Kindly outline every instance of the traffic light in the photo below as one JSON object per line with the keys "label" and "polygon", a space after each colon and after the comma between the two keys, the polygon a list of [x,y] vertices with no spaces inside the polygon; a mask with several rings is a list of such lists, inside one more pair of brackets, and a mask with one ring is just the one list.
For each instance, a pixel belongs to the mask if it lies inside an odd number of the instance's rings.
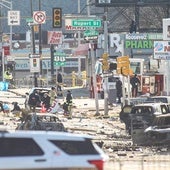
{"label": "traffic light", "polygon": [[109,56],[108,53],[104,53],[102,56],[102,60],[103,58],[102,63],[102,70],[104,71],[108,71],[109,70],[109,66],[108,57]]}
{"label": "traffic light", "polygon": [[61,28],[62,26],[62,9],[60,8],[53,8],[53,28]]}
{"label": "traffic light", "polygon": [[35,57],[33,60],[33,67],[37,67],[37,59]]}

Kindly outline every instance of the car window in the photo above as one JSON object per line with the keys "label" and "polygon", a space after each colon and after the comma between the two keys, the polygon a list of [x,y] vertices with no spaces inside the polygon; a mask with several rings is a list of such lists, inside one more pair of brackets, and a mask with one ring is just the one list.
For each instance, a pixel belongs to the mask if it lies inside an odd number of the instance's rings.
{"label": "car window", "polygon": [[4,137],[0,138],[0,157],[5,156],[28,156],[43,155],[44,153],[43,151],[32,138],[13,138]]}
{"label": "car window", "polygon": [[88,139],[84,140],[86,141],[76,141],[70,140],[72,141],[68,140],[50,140],[50,142],[54,144],[54,145],[58,147],[66,153],[72,155],[86,155],[90,154],[94,155],[98,154],[98,153],[94,147],[92,141]]}
{"label": "car window", "polygon": [[164,114],[168,113],[168,107],[165,105],[161,105],[161,110],[162,114]]}

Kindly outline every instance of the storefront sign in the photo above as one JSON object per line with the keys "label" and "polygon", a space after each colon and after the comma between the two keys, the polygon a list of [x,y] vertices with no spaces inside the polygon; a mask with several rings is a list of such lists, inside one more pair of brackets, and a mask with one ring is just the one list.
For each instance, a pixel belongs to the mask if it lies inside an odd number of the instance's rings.
{"label": "storefront sign", "polygon": [[141,49],[149,49],[153,48],[153,41],[149,40],[141,40],[137,41],[133,40],[126,40],[125,43],[125,48]]}

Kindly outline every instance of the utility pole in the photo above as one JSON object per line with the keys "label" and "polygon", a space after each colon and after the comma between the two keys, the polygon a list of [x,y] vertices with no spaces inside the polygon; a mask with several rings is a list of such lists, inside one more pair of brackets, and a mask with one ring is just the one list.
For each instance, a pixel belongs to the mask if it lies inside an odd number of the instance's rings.
{"label": "utility pole", "polygon": [[[108,8],[106,7],[104,7],[104,53],[108,54],[108,31],[107,22],[107,18]],[[108,116],[108,77],[106,76],[104,76],[104,115],[107,116]],[[109,71],[104,71],[104,73],[106,73]]]}
{"label": "utility pole", "polygon": [[[35,38],[34,29],[34,25],[30,25],[31,33],[31,40],[32,44],[31,42],[32,48],[32,53],[35,54],[36,53],[35,46]],[[37,87],[38,87],[37,74],[38,73],[34,72],[34,86]],[[31,16],[33,16],[33,0],[30,0],[31,6]]]}
{"label": "utility pole", "polygon": [[[40,62],[40,77],[41,78],[43,73],[42,68],[42,37],[41,24],[39,24],[39,48]],[[39,0],[39,11],[41,11],[41,0]],[[42,87],[42,80],[40,79],[40,83]]]}
{"label": "utility pole", "polygon": [[[95,100],[96,112],[95,116],[96,116],[100,115],[99,110],[99,108],[98,96],[97,87],[96,77],[95,68],[95,59],[94,48],[94,44],[92,40],[90,40],[91,51],[90,49],[91,55],[90,54],[91,60],[91,67],[92,65],[91,69],[92,67],[91,71],[91,75],[93,78],[93,82],[94,94]],[[90,15],[90,11],[89,0],[87,0],[87,14],[89,18]]]}

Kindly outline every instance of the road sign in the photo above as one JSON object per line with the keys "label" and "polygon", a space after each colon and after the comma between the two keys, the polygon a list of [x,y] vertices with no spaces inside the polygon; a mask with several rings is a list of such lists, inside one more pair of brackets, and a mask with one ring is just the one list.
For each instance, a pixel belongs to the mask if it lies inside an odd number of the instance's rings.
{"label": "road sign", "polygon": [[10,11],[12,10],[8,11],[8,25],[13,25],[11,26],[16,25],[20,25],[20,11]]}
{"label": "road sign", "polygon": [[40,58],[30,58],[30,72],[40,72]]}
{"label": "road sign", "polygon": [[29,23],[33,23],[34,22],[33,18],[26,18],[26,22]]}
{"label": "road sign", "polygon": [[72,26],[75,27],[101,27],[101,20],[93,20],[91,19],[87,20],[89,19],[85,20],[74,20],[76,19],[72,20]]}
{"label": "road sign", "polygon": [[29,54],[29,58],[40,58],[40,54]]}
{"label": "road sign", "polygon": [[54,65],[57,66],[64,66],[65,64],[66,58],[66,54],[62,52],[57,52],[55,53],[54,54]]}
{"label": "road sign", "polygon": [[99,35],[98,31],[94,30],[87,30],[85,31],[84,32],[84,39],[88,41],[89,40],[94,40],[98,38],[98,33]]}
{"label": "road sign", "polygon": [[33,19],[35,23],[40,24],[44,24],[46,19],[46,15],[45,11],[34,11],[33,14]]}
{"label": "road sign", "polygon": [[99,34],[99,32],[95,30],[88,30],[84,31],[84,36],[88,37],[87,36],[89,37],[94,36],[98,36]]}

